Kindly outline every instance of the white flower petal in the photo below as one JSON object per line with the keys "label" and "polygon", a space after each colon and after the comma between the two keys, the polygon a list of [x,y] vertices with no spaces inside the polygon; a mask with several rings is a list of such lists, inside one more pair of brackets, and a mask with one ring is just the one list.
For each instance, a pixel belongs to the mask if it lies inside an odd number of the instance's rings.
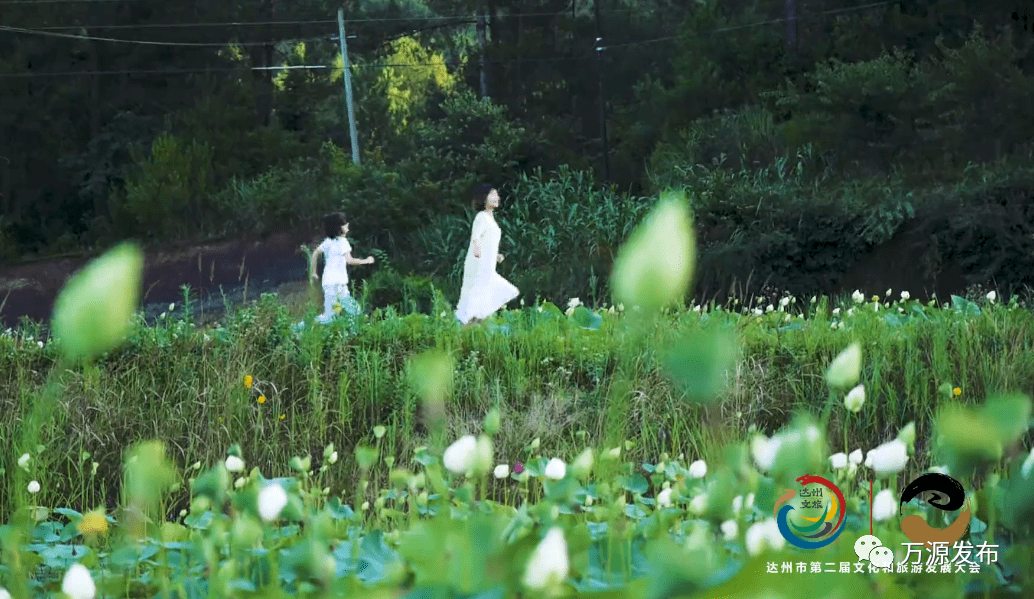
{"label": "white flower petal", "polygon": [[288,497],[284,489],[278,484],[273,483],[268,485],[261,490],[258,496],[258,509],[260,517],[267,522],[273,522],[278,518],[281,512],[288,502]]}
{"label": "white flower petal", "polygon": [[476,455],[477,445],[477,441],[475,437],[471,435],[465,435],[456,441],[447,448],[443,454],[443,465],[451,472],[458,475],[465,475],[469,473],[473,467]]}
{"label": "white flower petal", "polygon": [[61,588],[64,593],[73,599],[94,599],[96,592],[96,586],[88,569],[80,564],[74,564],[66,573],[63,579]]}
{"label": "white flower petal", "polygon": [[567,544],[561,528],[557,527],[550,530],[535,549],[528,563],[523,579],[524,585],[533,590],[543,590],[565,582],[569,572],[569,560]]}

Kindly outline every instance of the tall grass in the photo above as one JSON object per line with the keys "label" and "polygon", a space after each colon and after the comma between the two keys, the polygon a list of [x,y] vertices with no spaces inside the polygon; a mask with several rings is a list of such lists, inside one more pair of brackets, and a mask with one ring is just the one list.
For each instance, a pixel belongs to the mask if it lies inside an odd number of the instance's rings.
{"label": "tall grass", "polygon": [[[931,415],[944,398],[944,385],[960,393],[950,399],[978,401],[995,391],[1029,389],[1034,382],[1034,317],[1018,304],[979,307],[958,297],[954,308],[884,298],[859,304],[826,302],[751,307],[711,306],[669,313],[643,346],[621,334],[622,312],[607,308],[597,329],[585,328],[551,304],[505,312],[483,327],[460,330],[446,305],[437,304],[432,315],[375,311],[353,336],[338,325],[293,331],[296,317],[269,294],[254,305],[231,313],[217,327],[199,328],[186,318],[162,317],[155,327],[140,327],[127,344],[90,370],[65,372],[56,393],[58,409],[38,425],[40,451],[32,474],[44,487],[36,501],[78,507],[113,503],[119,494],[124,447],[138,440],[164,439],[179,464],[218,460],[237,442],[251,463],[274,475],[294,455],[317,454],[329,442],[342,449],[342,465],[326,476],[330,488],[348,487],[358,473],[350,448],[372,440],[372,426],[386,426],[385,442],[398,464],[408,464],[429,439],[418,401],[406,378],[406,360],[425,349],[442,348],[456,363],[452,395],[447,408],[448,437],[477,430],[486,411],[497,406],[504,422],[494,441],[499,454],[512,462],[534,438],[557,455],[567,456],[586,443],[597,446],[607,439],[632,439],[627,454],[633,460],[654,460],[664,452],[712,459],[717,448],[754,430],[768,433],[786,424],[795,409],[820,412],[829,396],[821,375],[832,358],[852,340],[863,344],[867,407],[851,420],[845,438],[842,419],[834,415],[829,432],[837,450],[869,449],[893,436],[905,422],[917,422],[917,468],[923,467]],[[719,401],[706,407],[687,403],[662,368],[658,352],[684,332],[704,329],[717,323],[734,328],[741,339],[740,358]],[[0,335],[0,438],[14,439],[42,393],[57,353],[30,327]],[[614,394],[613,375],[622,355],[632,355],[629,387]],[[0,490],[2,512],[9,515],[17,489],[9,476]],[[9,444],[0,449],[0,468],[12,473],[19,457]],[[607,414],[627,414],[623,427],[608,431]],[[183,489],[170,509],[177,511],[189,498]]]}

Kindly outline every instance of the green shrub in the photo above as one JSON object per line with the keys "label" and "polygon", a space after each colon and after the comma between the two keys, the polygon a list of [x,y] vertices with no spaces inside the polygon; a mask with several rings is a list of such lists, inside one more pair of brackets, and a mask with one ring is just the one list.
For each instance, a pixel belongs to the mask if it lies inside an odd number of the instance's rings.
{"label": "green shrub", "polygon": [[761,94],[791,118],[784,128],[786,142],[795,148],[811,142],[820,153],[834,153],[842,166],[857,164],[887,171],[901,164],[941,164],[946,156],[961,164],[1001,157],[1034,135],[1034,121],[1014,116],[1025,112],[1034,83],[1018,66],[1030,51],[1030,43],[1018,49],[1008,33],[989,41],[978,27],[961,47],[951,49],[938,39],[942,57],[920,60],[898,49],[884,53],[872,60],[851,63],[834,60],[819,66],[799,84],[788,82],[783,88]]}
{"label": "green shrub", "polygon": [[963,163],[975,159],[998,158],[1034,138],[1034,120],[1017,116],[1029,114],[1031,97],[1034,93],[1034,78],[1024,74],[1019,65],[1029,54],[1033,44],[1026,42],[1018,49],[1008,28],[1003,35],[989,41],[978,27],[960,48],[949,48],[938,38],[937,45],[944,56],[931,68],[936,87],[932,95],[933,106],[939,126],[929,142]]}
{"label": "green shrub", "polygon": [[112,207],[113,219],[122,231],[145,236],[186,236],[197,230],[198,224],[211,219],[217,212],[213,199],[214,195],[212,162],[213,154],[211,147],[203,142],[188,141],[169,133],[163,133],[154,140],[149,157],[135,156],[134,162],[140,166],[128,176],[124,195]]}
{"label": "green shrub", "polygon": [[887,168],[892,160],[907,152],[920,141],[917,132],[917,120],[929,115],[929,75],[902,52],[895,50],[870,61],[846,63],[835,60],[820,66],[806,76],[807,86],[815,91],[804,92],[789,83],[781,90],[761,94],[773,99],[776,106],[791,113],[797,131],[807,131],[820,151],[834,151],[843,163],[857,162]]}
{"label": "green shrub", "polygon": [[443,100],[438,118],[429,118],[415,123],[410,130],[410,139],[398,164],[398,172],[420,192],[421,200],[426,201],[426,211],[451,212],[458,205],[467,205],[472,185],[483,180],[499,185],[512,180],[518,173],[517,167],[524,157],[534,153],[543,142],[527,129],[512,122],[506,117],[505,108],[478,97],[470,90],[463,90]]}
{"label": "green shrub", "polygon": [[684,168],[702,164],[707,165],[717,164],[735,171],[752,170],[772,164],[779,158],[787,156],[788,148],[773,114],[767,109],[757,106],[748,106],[740,109],[727,111],[697,120],[678,134],[676,138],[659,144],[650,158],[648,173],[648,187],[652,193],[657,193],[670,186],[673,181],[671,177]]}
{"label": "green shrub", "polygon": [[276,124],[262,126],[257,123],[253,95],[250,90],[237,86],[225,90],[219,95],[203,97],[194,107],[176,118],[172,124],[172,130],[185,139],[193,139],[202,141],[211,148],[214,184],[220,187],[233,178],[248,178],[260,175],[274,167],[286,167],[299,159],[312,153],[314,149],[302,142],[300,133],[288,130]]}
{"label": "green shrub", "polygon": [[217,201],[221,212],[231,215],[229,222],[239,231],[269,232],[306,222],[323,212],[336,209],[324,169],[321,165],[310,160],[302,160],[284,167],[275,167],[251,180],[233,179],[219,195]]}
{"label": "green shrub", "polygon": [[394,307],[400,313],[416,313],[429,314],[435,305],[436,289],[433,281],[430,277],[404,276],[392,269],[380,269],[362,280],[361,293],[364,305],[373,309]]}

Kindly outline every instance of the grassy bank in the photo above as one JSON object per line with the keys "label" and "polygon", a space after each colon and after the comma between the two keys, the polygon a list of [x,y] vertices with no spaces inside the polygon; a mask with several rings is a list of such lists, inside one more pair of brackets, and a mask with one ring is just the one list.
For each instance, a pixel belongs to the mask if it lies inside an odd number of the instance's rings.
{"label": "grassy bank", "polygon": [[[869,481],[874,475],[867,467],[830,468],[829,453],[869,450],[896,437],[907,422],[916,422],[914,452],[899,476],[876,476],[875,490],[898,488],[928,467],[934,412],[948,402],[982,402],[990,392],[1028,390],[1034,378],[1032,315],[1026,307],[955,298],[941,306],[889,297],[753,306],[699,307],[663,315],[644,335],[632,336],[623,310],[560,309],[550,304],[506,312],[484,327],[460,331],[442,305],[434,315],[375,313],[352,336],[338,326],[291,330],[297,319],[272,295],[212,328],[196,328],[186,314],[137,331],[125,346],[92,367],[59,373],[58,406],[40,429],[38,450],[22,457],[7,444],[0,465],[9,473],[22,467],[40,490],[30,495],[4,476],[5,521],[16,493],[29,506],[30,537],[18,538],[5,526],[0,584],[19,597],[56,591],[67,568],[82,563],[108,596],[240,596],[273,587],[320,596],[395,596],[407,590],[449,596],[509,596],[553,572],[577,595],[659,597],[674,589],[681,596],[748,597],[766,589],[786,597],[832,597],[848,591],[887,597],[925,597],[967,588],[1005,591],[1000,566],[983,563],[976,573],[918,575],[762,574],[779,562],[854,562],[853,538],[869,532]],[[848,539],[807,555],[784,544],[771,519],[774,480],[754,470],[766,450],[745,441],[757,433],[789,435],[809,429],[791,414],[828,408],[833,414],[818,445],[801,447],[787,460],[835,480],[849,501]],[[16,438],[21,417],[40,399],[57,351],[24,329],[0,335],[3,438]],[[741,350],[715,402],[689,403],[669,360],[673,339],[734,329]],[[998,561],[1028,590],[1029,550],[1016,537],[1016,520],[1000,516],[995,537],[995,506],[964,479],[972,501],[980,501],[971,539],[1003,542]],[[867,400],[856,415],[844,411],[842,395],[829,393],[823,375],[834,356],[855,340],[861,345]],[[477,476],[459,477],[443,468],[442,451],[457,438],[484,432],[492,447]],[[423,401],[436,378],[431,356],[451,356],[452,376],[443,429],[428,431]],[[272,483],[287,489],[288,503],[273,521],[263,521],[263,491]],[[876,522],[875,531],[888,547],[907,540],[887,522]],[[565,559],[543,535],[553,527],[563,532]],[[696,379],[707,379],[706,356],[697,356]],[[1003,464],[1018,469],[1025,456],[1014,451]],[[560,476],[547,462],[556,456],[567,464]],[[614,413],[628,415],[625,426],[614,431]],[[228,452],[244,461],[241,473],[227,461]],[[619,369],[628,383],[615,395]],[[164,444],[133,444],[159,438]]]}
{"label": "grassy bank", "polygon": [[[566,456],[583,444],[600,444],[615,400],[628,416],[623,436],[634,440],[629,456],[648,461],[665,452],[710,459],[725,442],[743,439],[751,428],[770,433],[787,422],[797,408],[818,413],[830,398],[821,375],[829,361],[851,341],[860,341],[865,351],[866,409],[850,423],[844,448],[844,422],[835,412],[828,431],[840,451],[874,447],[907,423],[915,420],[921,449],[915,464],[922,467],[931,416],[945,397],[940,388],[956,389],[961,402],[979,401],[996,391],[1027,391],[1034,385],[1034,319],[1026,308],[971,303],[960,298],[946,308],[891,297],[855,304],[849,299],[834,306],[825,302],[752,307],[713,307],[668,314],[643,346],[623,333],[621,312],[583,308],[569,316],[550,304],[503,313],[494,325],[459,331],[444,304],[433,315],[374,313],[353,337],[339,328],[310,327],[297,336],[291,329],[298,320],[272,295],[230,316],[218,328],[196,328],[188,318],[162,318],[158,327],[138,329],[127,344],[92,368],[64,372],[58,409],[41,429],[42,450],[35,460],[43,504],[82,507],[115,502],[124,448],[136,441],[155,437],[169,442],[171,455],[180,465],[219,459],[231,443],[239,443],[250,462],[274,474],[294,455],[317,454],[332,441],[345,456],[325,482],[338,489],[356,477],[350,448],[371,440],[373,425],[387,426],[383,449],[401,464],[411,463],[416,448],[429,442],[414,388],[407,376],[407,360],[420,351],[439,347],[455,360],[454,383],[447,409],[450,436],[474,430],[487,410],[499,407],[503,423],[495,441],[500,454],[516,459],[532,439],[540,438],[543,450]],[[716,403],[690,404],[664,368],[665,348],[686,333],[711,331],[716,325],[737,331],[740,355]],[[0,336],[0,395],[3,401],[0,435],[13,439],[21,421],[43,392],[43,382],[57,359],[55,347],[41,343],[30,328]],[[615,397],[614,373],[622,356],[632,356],[629,388]],[[19,456],[8,446],[0,454],[0,467],[11,470]],[[8,514],[14,490],[8,482],[1,503]]]}

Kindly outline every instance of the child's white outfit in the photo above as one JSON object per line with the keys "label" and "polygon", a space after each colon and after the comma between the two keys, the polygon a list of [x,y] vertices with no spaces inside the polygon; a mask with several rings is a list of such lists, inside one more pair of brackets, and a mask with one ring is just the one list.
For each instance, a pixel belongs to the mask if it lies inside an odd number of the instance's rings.
{"label": "child's white outfit", "polygon": [[352,249],[348,241],[342,236],[335,238],[326,238],[318,247],[325,255],[325,267],[323,272],[322,283],[324,295],[324,313],[316,319],[323,324],[329,323],[335,317],[334,304],[338,303],[343,311],[350,296],[348,288],[348,278],[346,257]]}

